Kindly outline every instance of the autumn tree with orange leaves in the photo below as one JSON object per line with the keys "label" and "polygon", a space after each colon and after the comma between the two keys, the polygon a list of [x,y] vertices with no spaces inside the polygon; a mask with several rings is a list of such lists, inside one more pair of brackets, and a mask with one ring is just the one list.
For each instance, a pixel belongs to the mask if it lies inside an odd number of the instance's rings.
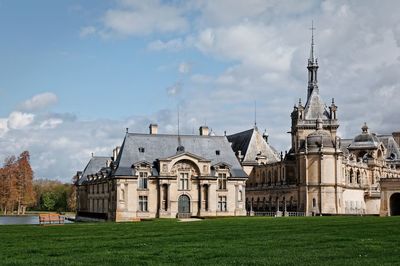
{"label": "autumn tree with orange leaves", "polygon": [[7,158],[4,163],[3,168],[0,168],[0,210],[5,214],[12,213],[16,210],[18,214],[24,214],[27,207],[31,205],[35,202],[35,198],[32,181],[33,181],[33,172],[29,162],[30,156],[28,151],[23,151],[18,158],[18,159],[13,156]]}

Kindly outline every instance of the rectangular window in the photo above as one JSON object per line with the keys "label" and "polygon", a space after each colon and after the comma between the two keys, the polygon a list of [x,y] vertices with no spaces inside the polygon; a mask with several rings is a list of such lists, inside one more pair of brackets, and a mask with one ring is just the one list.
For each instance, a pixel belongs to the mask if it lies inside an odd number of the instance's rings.
{"label": "rectangular window", "polygon": [[146,196],[139,196],[139,211],[146,212],[148,211],[148,197]]}
{"label": "rectangular window", "polygon": [[218,199],[218,211],[227,211],[227,197],[225,196],[219,196]]}
{"label": "rectangular window", "polygon": [[189,188],[189,174],[187,173],[181,173],[180,176],[179,185],[179,189],[184,190],[188,190]]}
{"label": "rectangular window", "polygon": [[218,176],[218,189],[223,190],[227,189],[226,188],[226,182],[227,180],[226,173],[219,173]]}
{"label": "rectangular window", "polygon": [[140,172],[139,175],[139,189],[147,189],[148,187],[148,173],[146,172]]}

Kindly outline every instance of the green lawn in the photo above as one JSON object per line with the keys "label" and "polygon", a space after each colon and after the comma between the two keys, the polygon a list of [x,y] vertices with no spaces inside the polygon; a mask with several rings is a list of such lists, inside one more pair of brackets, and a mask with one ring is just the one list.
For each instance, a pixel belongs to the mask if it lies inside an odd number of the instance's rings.
{"label": "green lawn", "polygon": [[0,265],[62,265],[66,264],[83,265],[182,264],[188,265],[197,264],[209,265],[214,264],[232,264],[309,265],[400,265],[400,217],[312,217],[290,218],[232,218],[204,220],[199,222],[181,223],[174,220],[159,220],[135,223],[87,223],[45,227],[29,225],[0,226]]}

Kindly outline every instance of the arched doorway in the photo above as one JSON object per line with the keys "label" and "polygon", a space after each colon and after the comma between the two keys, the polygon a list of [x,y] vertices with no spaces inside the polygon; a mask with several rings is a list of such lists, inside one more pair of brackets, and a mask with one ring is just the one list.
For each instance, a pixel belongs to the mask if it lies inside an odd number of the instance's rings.
{"label": "arched doorway", "polygon": [[178,213],[181,214],[190,214],[190,198],[186,195],[181,195],[178,200]]}
{"label": "arched doorway", "polygon": [[400,193],[394,193],[390,198],[390,215],[392,216],[396,216],[400,215]]}

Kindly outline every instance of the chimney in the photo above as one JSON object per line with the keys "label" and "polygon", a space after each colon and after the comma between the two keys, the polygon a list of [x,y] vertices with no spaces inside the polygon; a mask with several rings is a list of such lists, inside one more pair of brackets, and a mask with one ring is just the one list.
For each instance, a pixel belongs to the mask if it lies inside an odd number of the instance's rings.
{"label": "chimney", "polygon": [[115,161],[116,160],[119,153],[121,147],[119,146],[118,146],[114,149],[113,150],[113,160]]}
{"label": "chimney", "polygon": [[265,132],[267,131],[264,131],[263,136],[262,136],[264,140],[268,143],[268,137],[269,137],[268,133]]}
{"label": "chimney", "polygon": [[201,126],[199,129],[200,136],[208,136],[209,132],[209,130],[207,126]]}
{"label": "chimney", "polygon": [[150,124],[149,127],[149,134],[154,135],[156,135],[158,132],[158,125],[156,124]]}
{"label": "chimney", "polygon": [[396,132],[393,132],[392,134],[394,138],[398,145],[400,145],[400,131]]}
{"label": "chimney", "polygon": [[77,171],[75,183],[79,181],[81,179],[82,175],[82,171]]}

